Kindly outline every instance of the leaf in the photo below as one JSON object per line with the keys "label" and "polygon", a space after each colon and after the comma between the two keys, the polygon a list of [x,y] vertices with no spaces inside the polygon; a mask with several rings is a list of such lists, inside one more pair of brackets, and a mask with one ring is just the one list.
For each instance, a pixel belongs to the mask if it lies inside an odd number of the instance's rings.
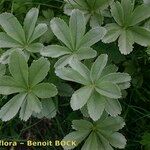
{"label": "leaf", "polygon": [[70,141],[75,141],[76,142],[76,146],[72,145],[69,146],[65,145],[62,147],[66,150],[68,150],[73,149],[79,145],[88,135],[90,131],[86,130],[88,131],[76,131],[72,132],[65,136],[63,140],[61,141],[67,141],[65,142]]}
{"label": "leaf", "polygon": [[64,68],[56,69],[55,71],[56,75],[60,78],[64,80],[76,82],[84,85],[86,85],[90,82],[89,81],[85,79],[87,78],[85,78],[79,73],[75,70],[71,68],[67,67],[69,68],[62,67]]}
{"label": "leaf", "polygon": [[3,13],[1,14],[0,15],[0,24],[7,34],[15,40],[22,44],[25,42],[25,34],[23,29],[21,25],[18,21],[16,17],[14,17],[14,15],[10,13]]}
{"label": "leaf", "polygon": [[88,68],[86,66],[76,59],[72,59],[69,63],[70,66],[82,76],[87,80],[90,80],[90,72]]}
{"label": "leaf", "polygon": [[4,32],[0,32],[0,48],[12,48],[21,47],[20,43],[13,39],[5,33]]}
{"label": "leaf", "polygon": [[60,69],[64,67],[69,64],[69,62],[72,58],[72,56],[70,55],[66,55],[64,56],[63,56],[59,59],[58,60],[55,64],[55,66],[54,64],[55,69]]}
{"label": "leaf", "polygon": [[4,76],[0,77],[0,94],[7,95],[14,94],[12,93],[17,93],[25,91],[25,87],[24,89],[23,85],[16,84],[18,83],[11,77],[7,76]]}
{"label": "leaf", "polygon": [[120,26],[119,26],[115,23],[110,23],[111,24],[107,24],[105,27],[107,31],[107,32],[102,40],[104,43],[108,43],[116,41],[119,36],[120,36],[121,32],[121,30],[122,30]]}
{"label": "leaf", "polygon": [[31,43],[32,42],[43,35],[48,29],[47,25],[45,23],[41,23],[36,26],[34,31],[29,41]]}
{"label": "leaf", "polygon": [[102,39],[106,33],[106,29],[103,27],[97,27],[92,29],[88,32],[87,32],[83,38],[80,43],[80,47],[89,47],[93,45]]}
{"label": "leaf", "polygon": [[33,113],[32,109],[30,109],[29,101],[26,100],[28,99],[25,99],[21,106],[21,108],[19,116],[21,120],[26,121],[27,121],[32,114]]}
{"label": "leaf", "polygon": [[96,120],[100,119],[101,116],[105,108],[105,98],[98,93],[96,92],[94,92],[91,96],[87,103],[88,112],[91,118],[95,121],[98,121]]}
{"label": "leaf", "polygon": [[67,47],[56,45],[51,45],[44,47],[45,48],[41,51],[41,55],[44,56],[49,57],[56,58],[63,55],[70,54],[71,53],[70,49],[67,48]]}
{"label": "leaf", "polygon": [[32,88],[32,91],[37,97],[42,98],[48,98],[53,97],[58,93],[56,88],[53,84],[45,83],[41,83],[37,85]]}
{"label": "leaf", "polygon": [[39,10],[37,8],[34,8],[30,9],[26,15],[25,19],[24,20],[24,29],[27,40],[28,42],[33,33],[35,28],[36,23],[38,18]]}
{"label": "leaf", "polygon": [[66,23],[61,19],[57,18],[55,18],[51,20],[50,25],[52,30],[56,37],[64,43],[67,47],[71,49],[72,47],[71,43],[71,39],[70,30]]}
{"label": "leaf", "polygon": [[120,26],[124,25],[124,20],[125,22],[124,17],[125,15],[122,7],[120,3],[120,2],[117,1],[116,3],[114,2],[111,6],[111,10],[110,10],[112,15],[114,19]]}
{"label": "leaf", "polygon": [[150,31],[147,29],[143,27],[135,26],[129,29],[133,32],[132,33],[133,37],[135,42],[139,44],[140,45],[144,46],[148,46],[150,43]]}
{"label": "leaf", "polygon": [[127,141],[123,135],[117,132],[115,133],[113,133],[110,137],[109,135],[108,139],[111,145],[115,147],[116,148],[122,149],[125,148],[126,143]]}
{"label": "leaf", "polygon": [[116,116],[121,114],[122,108],[118,100],[112,99],[106,99],[105,109],[107,113],[111,115],[112,116]]}
{"label": "leaf", "polygon": [[119,87],[115,84],[111,82],[105,82],[107,81],[103,82],[99,82],[96,87],[97,88],[95,88],[97,92],[104,96],[111,98],[118,99],[116,98],[121,98],[121,91]]}
{"label": "leaf", "polygon": [[124,21],[125,25],[128,25],[126,26],[130,25],[130,23],[132,19],[132,14],[134,7],[134,1],[132,0],[122,0],[121,3],[122,9],[123,7],[123,12],[125,13],[124,16]]}
{"label": "leaf", "polygon": [[100,80],[102,82],[103,81],[107,81],[117,84],[122,83],[129,82],[131,79],[130,75],[127,73],[122,73],[116,72],[118,73],[111,73],[107,75],[103,76],[105,77],[100,78],[99,82]]}
{"label": "leaf", "polygon": [[34,114],[34,116],[40,119],[44,117],[48,118],[49,119],[54,118],[56,115],[56,108],[53,101],[51,100],[53,99],[45,99],[47,100],[43,100],[41,101],[42,105],[42,108],[40,113],[38,113]]}
{"label": "leaf", "polygon": [[50,68],[50,62],[46,59],[42,57],[35,61],[33,61],[29,69],[29,80],[30,86],[33,86],[39,83],[46,77],[48,72]]}
{"label": "leaf", "polygon": [[93,150],[91,149],[95,150],[99,150],[100,146],[100,144],[97,138],[97,134],[94,132],[92,132],[89,136],[85,143],[84,144],[81,150]]}
{"label": "leaf", "polygon": [[19,94],[15,96],[1,108],[0,113],[0,117],[2,120],[3,121],[7,121],[13,118],[18,112],[22,104],[26,97],[26,94],[24,93],[20,94]]}
{"label": "leaf", "polygon": [[32,112],[39,113],[41,111],[42,107],[42,105],[40,101],[34,94],[31,93],[27,95],[27,100],[28,106],[26,107],[30,107],[29,108]]}
{"label": "leaf", "polygon": [[132,52],[133,50],[133,44],[134,44],[132,32],[128,30],[123,30],[119,38],[118,43],[119,49],[121,53],[122,54],[126,55]]}
{"label": "leaf", "polygon": [[143,5],[138,5],[140,6],[136,7],[132,15],[132,19],[130,25],[131,26],[133,26],[150,17],[150,9],[148,5],[142,4]]}
{"label": "leaf", "polygon": [[76,9],[77,10],[73,10],[70,18],[69,27],[71,31],[71,34],[72,40],[74,44],[74,46],[75,48],[79,46],[77,45],[79,45],[80,41],[84,35],[86,27],[85,19],[83,13],[80,11]]}
{"label": "leaf", "polygon": [[71,34],[72,40],[74,44],[74,48],[77,48],[80,42],[84,35],[86,27],[85,19],[83,13],[80,11],[76,9],[77,10],[73,10],[70,18],[69,25],[71,32]]}
{"label": "leaf", "polygon": [[43,44],[39,43],[33,43],[29,45],[26,49],[28,51],[32,53],[36,53],[41,51],[43,48],[44,47]]}
{"label": "leaf", "polygon": [[90,76],[92,81],[95,81],[99,79],[102,72],[106,65],[108,60],[108,56],[105,54],[101,54],[96,60],[93,64],[91,68]]}
{"label": "leaf", "polygon": [[76,51],[77,57],[79,60],[88,59],[96,57],[97,53],[96,51],[91,48],[87,47],[83,47],[79,48],[77,52]]}
{"label": "leaf", "polygon": [[122,117],[116,116],[118,117],[108,117],[102,121],[100,120],[97,122],[98,128],[101,130],[113,131],[114,132],[119,130],[123,128],[125,124],[125,123]]}
{"label": "leaf", "polygon": [[93,89],[90,87],[83,87],[79,89],[80,90],[75,91],[71,98],[71,102],[70,103],[73,110],[77,110],[81,108],[86,104],[92,93]]}
{"label": "leaf", "polygon": [[72,123],[72,128],[79,131],[85,131],[89,130],[90,131],[92,129],[93,125],[92,123],[86,120],[80,119],[82,120],[73,120]]}
{"label": "leaf", "polygon": [[28,84],[28,66],[26,61],[23,55],[16,51],[15,51],[11,54],[10,58],[9,67],[10,72],[14,79],[20,83],[24,86],[27,86]]}
{"label": "leaf", "polygon": [[106,75],[117,72],[118,68],[116,65],[111,65],[113,64],[106,66],[103,70],[101,74],[101,78]]}
{"label": "leaf", "polygon": [[6,66],[2,64],[0,64],[0,77],[4,75],[6,71]]}
{"label": "leaf", "polygon": [[96,13],[92,15],[90,21],[90,25],[93,29],[94,28],[103,24],[104,17],[103,17],[101,13]]}

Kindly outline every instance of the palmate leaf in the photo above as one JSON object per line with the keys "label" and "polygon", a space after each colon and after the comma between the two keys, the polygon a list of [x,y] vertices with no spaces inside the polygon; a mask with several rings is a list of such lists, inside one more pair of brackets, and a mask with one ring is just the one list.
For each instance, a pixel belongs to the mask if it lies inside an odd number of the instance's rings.
{"label": "palmate leaf", "polygon": [[69,22],[69,27],[63,20],[59,18],[55,18],[51,20],[51,27],[53,32],[57,38],[58,39],[63,42],[64,46],[55,45],[47,46],[41,51],[41,55],[48,57],[56,58],[60,56],[64,56],[58,60],[55,65],[55,69],[56,67],[57,69],[63,67],[68,64],[69,64],[70,59],[75,58],[76,58],[79,60],[93,58],[96,56],[97,52],[90,47],[102,39],[106,33],[106,31],[104,27],[96,27],[90,30],[89,32],[85,33],[86,27],[85,20],[84,16],[81,11],[77,10],[74,10],[71,15]]}
{"label": "palmate leaf", "polygon": [[103,14],[102,12],[109,7],[109,5],[114,1],[112,0],[97,0],[93,1],[87,0],[65,0],[66,2],[65,6],[64,7],[64,13],[70,16],[71,16],[71,15],[75,9],[79,9],[84,15],[86,19],[86,23],[88,21],[90,22],[90,26],[93,27],[99,26],[103,24],[103,20],[104,20]]}
{"label": "palmate leaf", "polygon": [[[37,39],[47,31],[47,25],[43,23],[39,24],[36,26],[37,19],[38,17],[39,11],[37,8],[33,8],[29,10],[29,11],[26,15],[25,20],[24,18],[23,28],[22,26],[14,15],[10,13],[4,13],[0,14],[0,24],[6,33],[2,32],[0,32],[0,47],[3,48],[13,48],[17,49],[26,53],[28,52],[28,54],[30,57],[29,53],[35,53],[39,52],[43,49],[43,45],[37,41],[35,42],[36,38]],[[8,63],[9,61],[9,59],[7,59],[8,61],[5,61],[4,56],[4,55],[6,56],[5,52],[0,58],[1,59],[1,63]],[[11,51],[7,50],[10,52],[6,54],[8,58],[10,57],[11,53]],[[26,52],[23,51],[28,51]]]}
{"label": "palmate leaf", "polygon": [[[2,107],[0,111],[1,112],[0,117],[3,121],[7,121],[13,118],[18,112],[20,109],[20,115],[19,115],[22,120],[27,121],[32,114],[35,113],[39,113],[42,109],[42,104],[40,100],[40,99],[53,97],[57,94],[57,90],[55,86],[53,84],[47,83],[41,83],[47,75],[47,74],[49,70],[50,64],[48,60],[44,58],[40,58],[32,63],[30,67],[28,67],[28,65],[24,57],[20,52],[16,51],[14,51],[11,55],[9,66],[9,70],[12,76],[1,76],[0,79],[0,94],[7,95],[13,94],[15,93],[19,93],[19,94],[15,96]],[[12,115],[11,113],[12,110]]]}
{"label": "palmate leaf", "polygon": [[108,56],[104,54],[101,54],[95,61],[92,66],[90,71],[83,63],[76,59],[71,59],[68,67],[63,67],[59,69],[56,69],[55,72],[57,76],[64,80],[70,81],[82,84],[83,85],[85,85],[73,93],[71,99],[70,103],[73,110],[83,109],[82,108],[87,106],[88,114],[95,121],[99,119],[104,111],[104,110],[109,114],[112,116],[116,116],[121,113],[122,108],[121,108],[120,104],[117,99],[122,97],[122,95],[121,90],[129,87],[131,78],[127,73],[118,73],[117,71],[117,67],[113,65],[108,65],[107,67]]}
{"label": "palmate leaf", "polygon": [[105,26],[108,31],[104,37],[102,41],[106,43],[114,42],[114,41],[118,40],[118,44],[121,54],[127,55],[133,51],[133,44],[136,43],[142,46],[148,46],[149,44],[150,39],[149,34],[150,36],[150,31],[145,28],[147,27],[143,27],[139,26],[141,22],[145,20],[150,17],[150,6],[145,4],[144,4],[137,6],[134,10],[134,3],[130,0],[125,0],[127,1],[121,0],[121,4],[119,1],[115,2],[111,5],[111,13],[116,23],[111,23]]}
{"label": "palmate leaf", "polygon": [[[70,133],[66,136],[64,137],[63,141],[66,141],[71,139],[71,141],[76,141],[77,147],[84,139],[85,141],[85,142],[82,147],[81,150],[90,150],[92,149],[97,150],[101,149],[102,150],[113,150],[113,148],[111,147],[119,148],[121,149],[125,147],[126,143],[126,140],[124,136],[118,132],[117,131],[123,128],[124,124],[124,122],[122,118],[120,117],[113,117],[103,116],[101,119],[96,122],[92,123],[88,121],[84,120],[76,120],[72,122],[73,124],[73,129],[77,130]],[[63,146],[63,148],[67,150],[69,149],[73,149],[76,147],[74,146]],[[104,129],[103,127],[104,124],[108,127]],[[114,131],[113,128],[116,127],[116,128]]]}

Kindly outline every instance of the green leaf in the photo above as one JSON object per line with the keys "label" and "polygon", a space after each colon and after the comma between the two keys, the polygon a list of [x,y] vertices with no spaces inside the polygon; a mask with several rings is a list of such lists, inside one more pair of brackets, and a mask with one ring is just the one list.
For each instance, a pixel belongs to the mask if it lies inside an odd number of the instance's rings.
{"label": "green leaf", "polygon": [[83,13],[81,11],[77,10],[73,10],[71,15],[69,25],[71,32],[72,41],[73,41],[75,49],[77,46],[78,48],[78,46],[80,42],[80,41],[84,35],[86,27],[85,19]]}
{"label": "green leaf", "polygon": [[24,89],[23,84],[22,86],[16,83],[18,82],[16,81],[11,77],[7,76],[3,76],[1,77],[0,78],[0,94],[7,95],[14,94],[12,93],[17,93],[25,91],[25,87]]}
{"label": "green leaf", "polygon": [[73,120],[72,123],[72,128],[76,130],[83,131],[89,130],[90,131],[92,129],[93,125],[92,123],[86,120],[80,119],[82,120]]}
{"label": "green leaf", "polygon": [[81,84],[86,85],[90,82],[79,73],[75,70],[71,68],[67,68],[63,67],[64,68],[56,69],[55,71],[56,75],[60,78],[64,80],[76,82]]}
{"label": "green leaf", "polygon": [[33,33],[35,28],[36,23],[38,18],[39,10],[37,8],[34,8],[30,9],[26,15],[25,19],[24,20],[24,29],[27,40],[28,42]]}
{"label": "green leaf", "polygon": [[29,101],[26,100],[28,99],[25,99],[21,106],[21,108],[19,116],[21,120],[26,121],[27,121],[32,114],[33,113],[32,109],[30,109]]}
{"label": "green leaf", "polygon": [[95,87],[96,91],[102,95],[107,97],[116,99],[117,98],[121,98],[121,91],[119,87],[115,84],[111,82],[108,82],[104,81],[106,82],[99,82],[96,87],[96,89]]}
{"label": "green leaf", "polygon": [[72,68],[73,69],[76,71],[87,80],[90,80],[90,72],[88,68],[86,66],[76,59],[72,59],[69,63],[69,64]]}
{"label": "green leaf", "polygon": [[91,149],[95,150],[99,150],[100,146],[99,144],[100,144],[97,138],[97,136],[95,132],[92,132],[89,136],[85,143],[84,144],[81,150],[93,150]]}
{"label": "green leaf", "polygon": [[118,2],[112,4],[111,7],[111,13],[114,19],[120,26],[124,25],[124,17],[125,15],[122,7],[120,3],[121,2],[116,1]]}
{"label": "green leaf", "polygon": [[107,31],[107,32],[102,40],[104,43],[108,43],[113,42],[117,40],[121,33],[121,29],[122,30],[120,26],[119,26],[115,23],[109,23],[111,24],[107,24],[105,27]]}
{"label": "green leaf", "polygon": [[124,16],[125,25],[130,25],[130,23],[132,19],[132,13],[134,8],[134,4],[133,0],[122,0],[121,3],[122,9],[123,7],[123,12],[125,13]]}
{"label": "green leaf", "polygon": [[133,51],[133,47],[134,41],[133,36],[131,31],[127,30],[122,30],[121,34],[119,38],[118,43],[119,49],[121,53],[122,54],[126,55]]}
{"label": "green leaf", "polygon": [[43,35],[47,30],[48,28],[46,24],[45,23],[41,23],[36,26],[34,31],[29,41],[31,43],[32,42]]}
{"label": "green leaf", "polygon": [[94,28],[103,24],[104,17],[103,17],[101,13],[96,13],[92,15],[90,21],[90,26]]}
{"label": "green leaf", "polygon": [[135,26],[129,29],[132,31],[133,38],[134,36],[134,41],[140,45],[144,46],[148,46],[150,43],[150,31],[147,29],[143,27]]}
{"label": "green leaf", "polygon": [[111,65],[106,66],[103,70],[101,74],[101,78],[106,75],[109,74],[117,72],[118,68],[117,66],[111,64]]}
{"label": "green leaf", "polygon": [[127,141],[123,135],[117,132],[115,133],[113,133],[110,137],[109,135],[108,139],[111,145],[115,147],[115,148],[124,149]]}
{"label": "green leaf", "polygon": [[9,67],[10,72],[14,79],[20,83],[24,86],[27,86],[28,84],[28,66],[26,61],[23,55],[16,51],[15,51],[11,54],[10,58]]}
{"label": "green leaf", "polygon": [[111,73],[107,75],[106,75],[99,80],[102,81],[107,81],[117,84],[127,82],[129,82],[131,79],[130,75],[127,73],[122,73],[116,72],[118,73]]}
{"label": "green leaf", "polygon": [[70,103],[73,110],[77,110],[81,108],[86,104],[92,93],[93,89],[90,87],[83,87],[79,89],[80,90],[75,91],[71,98],[71,102]]}
{"label": "green leaf", "polygon": [[90,76],[93,82],[94,81],[95,81],[99,79],[102,72],[106,65],[108,60],[108,56],[105,54],[103,54],[99,56],[93,64],[91,68]]}
{"label": "green leaf", "polygon": [[29,69],[29,80],[30,86],[33,86],[39,83],[46,77],[48,72],[50,68],[50,62],[46,59],[42,57],[35,61],[33,61]]}
{"label": "green leaf", "polygon": [[29,109],[33,112],[38,113],[41,111],[42,107],[42,105],[40,101],[34,94],[31,93],[27,95],[27,101]]}
{"label": "green leaf", "polygon": [[70,49],[67,48],[67,47],[56,45],[51,45],[44,47],[45,48],[41,51],[41,55],[44,56],[49,57],[56,58],[63,55],[70,54],[71,53]]}
{"label": "green leaf", "polygon": [[42,105],[42,108],[40,113],[38,113],[34,114],[34,116],[40,119],[44,117],[48,118],[49,119],[50,119],[56,116],[56,108],[53,101],[51,100],[53,99],[45,99],[47,100],[43,100],[41,101]]}
{"label": "green leaf", "polygon": [[0,32],[0,48],[12,48],[21,47],[20,43],[13,39],[5,33],[4,32]]}
{"label": "green leaf", "polygon": [[106,98],[106,100],[105,104],[106,102],[105,107],[106,112],[112,116],[116,116],[121,114],[122,108],[118,100],[114,99],[110,99]]}
{"label": "green leaf", "polygon": [[15,15],[8,13],[3,13],[1,14],[0,15],[0,24],[7,34],[15,40],[19,42],[20,43],[24,43],[25,41],[25,34],[23,29],[21,25],[18,21],[16,17],[13,16]]}
{"label": "green leaf", "polygon": [[54,96],[58,93],[56,88],[53,84],[45,83],[41,83],[33,87],[32,91],[37,97],[42,98],[49,98]]}
{"label": "green leaf", "polygon": [[77,52],[76,51],[77,57],[79,60],[88,59],[96,57],[97,53],[96,51],[89,47],[83,47],[79,48]]}
{"label": "green leaf", "polygon": [[1,108],[0,113],[0,117],[2,120],[3,121],[7,121],[13,118],[18,112],[22,104],[26,97],[26,94],[22,93],[23,94],[19,94],[15,96]]}
{"label": "green leaf", "polygon": [[143,5],[139,5],[137,8],[136,7],[132,15],[132,18],[130,26],[133,26],[141,22],[150,17],[150,7],[148,5],[142,4]]}
{"label": "green leaf", "polygon": [[73,149],[79,145],[88,135],[90,132],[91,131],[86,130],[88,131],[83,130],[85,131],[76,131],[72,132],[65,136],[63,140],[61,141],[67,141],[65,142],[70,141],[75,141],[76,142],[76,146],[72,145],[68,146],[67,145],[62,147],[66,150],[68,150]]}
{"label": "green leaf", "polygon": [[103,27],[97,27],[92,29],[88,32],[87,32],[83,38],[80,43],[80,47],[89,47],[93,45],[102,39],[106,33],[106,29]]}
{"label": "green leaf", "polygon": [[87,103],[88,112],[91,118],[95,121],[98,121],[96,120],[100,119],[101,116],[105,108],[105,98],[98,93],[96,92],[94,92],[91,96]]}
{"label": "green leaf", "polygon": [[112,131],[114,132],[119,130],[123,128],[125,124],[123,118],[122,118],[118,116],[116,117],[108,117],[102,121],[100,119],[97,123],[99,130],[103,130]]}
{"label": "green leaf", "polygon": [[2,64],[0,64],[0,77],[4,75],[6,71],[6,66]]}
{"label": "green leaf", "polygon": [[33,43],[29,45],[26,49],[28,51],[32,53],[36,53],[41,51],[43,48],[44,47],[43,44],[39,43]]}
{"label": "green leaf", "polygon": [[51,23],[51,28],[56,37],[64,43],[67,47],[71,49],[72,45],[71,43],[71,39],[70,30],[68,26],[63,20],[58,18],[53,18],[55,19],[52,19],[50,23]]}

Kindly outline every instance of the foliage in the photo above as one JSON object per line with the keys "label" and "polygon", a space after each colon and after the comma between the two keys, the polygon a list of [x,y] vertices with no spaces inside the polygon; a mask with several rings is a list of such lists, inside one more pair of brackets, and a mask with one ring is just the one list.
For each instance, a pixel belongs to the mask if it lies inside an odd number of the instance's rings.
{"label": "foliage", "polygon": [[139,44],[139,45],[146,46],[149,44],[150,38],[150,31],[143,27],[139,25],[141,22],[150,17],[150,11],[149,6],[148,6],[145,4],[143,4],[139,6],[134,9],[134,3],[131,2],[131,0],[125,0],[127,1],[122,0],[121,3],[119,2],[118,1],[111,5],[111,13],[116,23],[112,23],[108,24],[105,26],[108,32],[107,33],[103,39],[103,42],[108,43],[116,41],[118,38],[118,43],[119,49],[121,53],[126,55],[133,51],[133,45],[135,42]]}
{"label": "foliage", "polygon": [[[16,147],[8,147],[9,150],[15,149],[18,150],[22,149],[55,150],[69,149],[84,150],[111,150],[115,149],[138,150],[149,150],[149,135],[150,127],[149,123],[150,113],[149,105],[150,89],[149,83],[150,79],[150,8],[149,1],[145,0],[97,0],[93,1],[87,0],[50,0],[46,1],[40,0],[1,0],[0,3],[0,102],[0,124],[1,128],[0,133],[1,140],[24,142],[29,139],[39,141],[56,140],[71,141],[77,141],[77,146],[62,146],[57,147],[54,145],[50,147],[28,147],[24,144]],[[2,150],[6,148],[1,147]]]}
{"label": "foliage", "polygon": [[55,18],[51,20],[51,27],[53,32],[57,38],[65,44],[65,46],[55,45],[50,45],[44,48],[44,50],[40,53],[44,56],[55,58],[62,56],[57,62],[56,61],[55,67],[60,68],[68,64],[68,63],[72,58],[76,58],[80,60],[92,58],[96,56],[96,51],[91,48],[91,46],[97,42],[101,39],[102,39],[106,32],[106,30],[102,27],[97,27],[92,29],[88,32],[85,35],[86,26],[85,19],[82,13],[78,10],[74,10],[70,18],[69,23],[69,28],[68,26],[63,20],[59,18]]}
{"label": "foliage", "polygon": [[9,95],[15,93],[20,93],[15,96],[2,107],[0,111],[0,117],[3,121],[7,121],[11,119],[18,113],[18,112],[20,108],[20,114],[19,116],[22,120],[27,121],[34,111],[34,113],[39,113],[42,109],[42,104],[39,99],[48,98],[55,96],[57,94],[57,90],[55,86],[53,84],[45,83],[40,83],[46,76],[49,70],[50,65],[48,61],[44,58],[41,58],[33,62],[29,68],[27,64],[23,55],[17,52],[13,52],[10,58],[9,69],[12,76],[5,76],[5,75],[0,78],[0,94],[7,95]]}
{"label": "foliage", "polygon": [[71,81],[79,83],[83,85],[80,89],[74,92],[71,98],[71,106],[73,110],[77,110],[82,108],[83,106],[87,105],[88,112],[90,116],[94,121],[99,120],[104,110],[106,110],[106,112],[112,116],[116,116],[121,113],[121,107],[118,98],[121,98],[121,90],[123,89],[127,89],[130,85],[130,76],[126,73],[117,73],[117,67],[112,65],[108,65],[106,68],[107,60],[107,55],[103,54],[98,57],[93,64],[90,70],[83,64],[76,60],[72,60],[69,64],[72,68],[68,67],[59,69],[56,70],[56,75],[65,80]]}
{"label": "foliage", "polygon": [[87,0],[64,0],[68,3],[66,3],[64,9],[64,13],[68,15],[71,15],[73,9],[78,9],[83,12],[84,15],[86,19],[86,23],[89,19],[90,21],[90,26],[93,27],[100,25],[102,25],[104,20],[104,16],[110,16],[109,11],[106,11],[106,10],[113,1],[114,0],[97,0],[93,1]]}
{"label": "foliage", "polygon": [[41,43],[37,42],[35,42],[35,40],[45,33],[47,29],[47,25],[43,23],[41,23],[36,26],[37,18],[38,18],[39,10],[36,8],[32,8],[27,14],[24,20],[24,24],[23,28],[15,16],[10,13],[2,13],[0,16],[0,24],[4,30],[6,32],[0,32],[0,48],[11,48],[8,50],[1,56],[0,61],[3,64],[8,63],[9,60],[8,59],[10,54],[16,49],[25,51],[25,53],[22,53],[27,57],[29,57],[31,51],[33,53],[40,52],[43,47],[43,46]]}

